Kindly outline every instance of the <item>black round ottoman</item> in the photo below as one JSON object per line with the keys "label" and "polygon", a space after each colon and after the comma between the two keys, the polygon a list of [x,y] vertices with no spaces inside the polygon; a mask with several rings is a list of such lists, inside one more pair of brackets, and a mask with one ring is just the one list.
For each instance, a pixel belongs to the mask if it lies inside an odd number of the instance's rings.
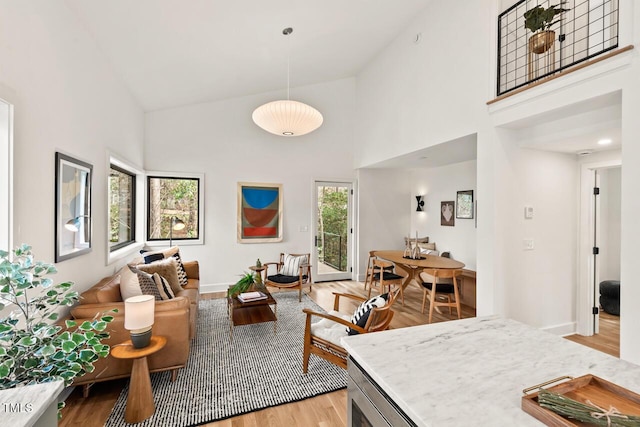
{"label": "black round ottoman", "polygon": [[610,314],[620,316],[620,281],[612,280],[601,281],[599,287],[600,293],[600,297],[599,301],[604,311]]}

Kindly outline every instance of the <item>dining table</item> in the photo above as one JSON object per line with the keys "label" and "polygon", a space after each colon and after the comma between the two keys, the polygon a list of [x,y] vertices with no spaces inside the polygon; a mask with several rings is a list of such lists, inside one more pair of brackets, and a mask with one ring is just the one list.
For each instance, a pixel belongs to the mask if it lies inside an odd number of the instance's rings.
{"label": "dining table", "polygon": [[406,272],[407,274],[402,284],[403,290],[414,280],[421,290],[419,279],[419,274],[426,269],[462,269],[466,264],[449,258],[433,255],[425,254],[421,254],[419,259],[412,259],[404,256],[405,251],[401,250],[382,250],[375,251],[375,255],[380,258],[396,263],[396,267]]}

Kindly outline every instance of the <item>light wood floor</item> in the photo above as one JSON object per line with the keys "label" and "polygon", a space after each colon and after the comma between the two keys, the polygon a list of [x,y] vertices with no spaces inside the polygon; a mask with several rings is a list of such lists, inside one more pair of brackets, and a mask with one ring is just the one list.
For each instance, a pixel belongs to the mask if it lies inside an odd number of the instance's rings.
{"label": "light wood floor", "polygon": [[[219,427],[278,426],[290,425],[328,427],[347,426],[346,411],[347,394],[345,389],[298,402],[287,404],[208,424],[209,427]],[[86,427],[103,426],[127,380],[117,380],[93,385],[89,398],[83,398],[78,387],[67,400],[60,426],[79,426]],[[399,328],[427,323],[427,316],[420,313],[423,293],[416,285],[410,285],[405,291],[405,306],[398,300],[394,306],[395,315],[390,328]],[[333,292],[344,292],[366,296],[362,283],[349,281],[315,283],[309,296],[327,311],[333,308]],[[615,339],[603,339],[599,336],[585,337],[572,336],[567,338],[611,354],[615,344]],[[615,334],[616,317],[610,315],[611,319],[601,319],[601,335]],[[451,320],[457,316],[449,317],[447,311],[443,314],[434,314],[434,323]],[[466,318],[475,316],[475,310],[463,305],[462,316]],[[341,311],[348,312],[355,310],[355,303],[341,307]],[[222,297],[224,294],[207,294],[202,297],[209,298]],[[617,341],[619,346],[619,322],[618,324]]]}

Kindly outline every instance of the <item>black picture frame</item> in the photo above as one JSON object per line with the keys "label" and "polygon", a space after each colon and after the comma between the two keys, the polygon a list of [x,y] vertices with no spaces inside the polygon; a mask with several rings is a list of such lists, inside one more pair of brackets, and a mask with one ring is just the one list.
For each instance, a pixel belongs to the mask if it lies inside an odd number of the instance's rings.
{"label": "black picture frame", "polygon": [[464,191],[458,191],[456,199],[456,218],[461,219],[474,219],[474,207],[473,190],[466,190]]}
{"label": "black picture frame", "polygon": [[55,159],[55,263],[86,254],[92,250],[92,229],[91,206],[92,180],[92,165],[56,151]]}
{"label": "black picture frame", "polygon": [[455,201],[441,201],[441,226],[455,226]]}

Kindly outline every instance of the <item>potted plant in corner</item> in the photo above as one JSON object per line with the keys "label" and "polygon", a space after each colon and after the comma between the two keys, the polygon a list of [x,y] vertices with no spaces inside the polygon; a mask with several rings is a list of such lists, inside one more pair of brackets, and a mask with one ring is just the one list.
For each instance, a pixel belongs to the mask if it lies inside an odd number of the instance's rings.
{"label": "potted plant in corner", "polygon": [[[58,318],[57,310],[63,306],[71,306],[80,298],[77,292],[71,290],[73,284],[69,282],[55,284],[47,276],[56,272],[54,265],[34,261],[30,246],[22,245],[14,250],[11,259],[7,251],[0,251],[0,309],[6,317],[0,318],[0,389],[5,389],[58,380],[63,380],[66,386],[70,385],[74,378],[93,371],[95,361],[109,354],[109,346],[101,343],[103,339],[108,338],[107,325],[113,320],[112,316],[104,315],[78,325],[69,319],[65,323],[66,328],[54,323]],[[58,406],[60,410],[64,406],[64,402]]]}
{"label": "potted plant in corner", "polygon": [[543,53],[550,49],[553,45],[555,40],[555,32],[549,29],[561,20],[562,13],[571,10],[560,7],[567,2],[562,0],[559,4],[551,5],[547,8],[539,6],[529,10],[524,13],[525,23],[525,27],[534,33],[529,39],[529,50],[534,53],[539,54]]}
{"label": "potted plant in corner", "polygon": [[228,291],[228,295],[232,298],[236,297],[238,295],[247,291],[256,284],[255,275],[252,273],[245,272],[237,282],[233,286],[229,287]]}

